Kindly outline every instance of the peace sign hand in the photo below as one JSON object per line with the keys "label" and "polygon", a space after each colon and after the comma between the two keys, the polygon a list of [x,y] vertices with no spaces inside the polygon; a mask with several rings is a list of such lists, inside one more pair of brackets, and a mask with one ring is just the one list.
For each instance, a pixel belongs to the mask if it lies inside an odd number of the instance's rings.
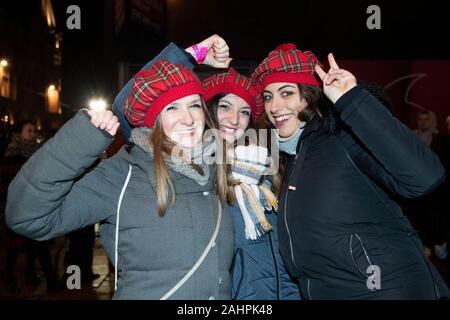
{"label": "peace sign hand", "polygon": [[328,73],[325,73],[323,69],[319,65],[315,65],[315,71],[324,83],[323,90],[326,96],[334,103],[343,95],[358,84],[354,75],[348,71],[343,69],[339,69],[339,67],[336,62],[332,53],[328,54],[328,59],[330,66]]}

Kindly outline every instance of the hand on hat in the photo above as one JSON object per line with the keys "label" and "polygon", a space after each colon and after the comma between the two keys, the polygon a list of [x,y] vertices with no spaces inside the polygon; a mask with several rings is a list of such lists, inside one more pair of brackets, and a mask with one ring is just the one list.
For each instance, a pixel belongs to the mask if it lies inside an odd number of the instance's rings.
{"label": "hand on hat", "polygon": [[[229,53],[229,48],[225,40],[217,35],[215,34],[197,44],[198,47],[206,47],[208,50],[206,57],[203,63],[212,67],[217,68],[228,68],[228,67],[232,60]],[[192,47],[190,47],[185,50],[195,57]]]}
{"label": "hand on hat", "polygon": [[334,103],[344,94],[357,85],[356,79],[354,75],[348,71],[343,69],[340,69],[336,62],[332,53],[328,54],[328,59],[330,66],[328,73],[325,73],[323,69],[319,65],[315,65],[315,71],[324,83],[323,90],[326,96]]}
{"label": "hand on hat", "polygon": [[117,117],[113,115],[113,113],[109,110],[89,110],[87,111],[91,118],[91,123],[96,127],[100,129],[105,130],[112,136],[116,136],[115,135],[120,124]]}

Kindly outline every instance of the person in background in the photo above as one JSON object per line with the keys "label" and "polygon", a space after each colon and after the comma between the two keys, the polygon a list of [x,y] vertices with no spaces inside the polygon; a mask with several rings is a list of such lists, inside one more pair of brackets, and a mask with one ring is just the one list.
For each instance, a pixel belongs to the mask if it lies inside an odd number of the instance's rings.
{"label": "person in background", "polygon": [[446,119],[446,133],[447,141],[450,145],[450,115],[448,115]]}
{"label": "person in background", "polygon": [[[424,244],[424,252],[429,257],[433,255],[438,259],[443,260],[447,258],[447,248],[448,244],[446,240],[449,229],[448,221],[447,217],[448,213],[447,197],[448,193],[448,181],[446,180],[435,190],[427,195],[411,201],[408,205],[408,209],[411,216],[416,227],[419,231]],[[448,173],[449,151],[446,145],[445,137],[437,129],[437,122],[436,115],[432,112],[428,110],[422,110],[417,113],[417,128],[414,132],[439,158]]]}
{"label": "person in background", "polygon": [[[44,272],[48,292],[53,292],[60,289],[60,285],[57,280],[56,273],[53,266],[49,246],[51,242],[46,240],[42,242],[22,237],[13,232],[8,227],[6,230],[7,240],[6,263],[6,271],[7,285],[10,291],[14,293],[19,293],[20,289],[17,285],[14,273],[17,258],[22,249],[26,252],[26,267],[25,278],[31,284],[35,285],[39,284],[41,280],[35,269],[35,260],[38,259]],[[36,128],[33,122],[26,120],[22,120],[17,126],[17,132],[13,133],[11,140],[6,149],[4,162],[10,169],[8,173],[9,178],[8,181],[11,181],[26,161],[39,149],[40,145],[36,140],[37,136]]]}

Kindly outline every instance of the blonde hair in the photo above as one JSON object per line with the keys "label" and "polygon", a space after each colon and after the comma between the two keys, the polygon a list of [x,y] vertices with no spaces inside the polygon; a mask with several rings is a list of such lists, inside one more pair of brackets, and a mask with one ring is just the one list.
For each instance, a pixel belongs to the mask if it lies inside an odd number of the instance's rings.
{"label": "blonde hair", "polygon": [[[175,144],[164,134],[162,125],[159,115],[149,139],[153,150],[154,166],[156,181],[156,191],[158,212],[159,216],[163,217],[166,211],[169,206],[173,207],[176,202],[176,188],[171,178],[165,162],[163,153],[170,155]],[[225,162],[222,161],[216,164],[216,181],[215,183],[216,193],[221,203],[223,204],[226,198],[227,192],[227,170]],[[206,128],[216,129],[217,126],[207,109],[202,101],[202,108],[205,114],[205,120]],[[217,146],[216,154],[223,154],[220,150],[222,147],[221,139],[214,134],[215,142]],[[201,174],[204,174],[202,169],[198,166],[192,163],[193,168]],[[171,197],[170,203],[169,201],[169,197]]]}

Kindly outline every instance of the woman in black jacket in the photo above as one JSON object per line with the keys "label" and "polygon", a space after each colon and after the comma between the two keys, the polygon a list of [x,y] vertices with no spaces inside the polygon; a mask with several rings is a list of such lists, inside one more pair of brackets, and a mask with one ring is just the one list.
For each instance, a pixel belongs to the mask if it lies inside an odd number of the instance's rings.
{"label": "woman in black jacket", "polygon": [[[280,249],[288,270],[299,282],[303,297],[307,299],[436,299],[448,296],[448,290],[434,268],[423,254],[420,240],[394,199],[396,195],[413,198],[430,192],[444,180],[444,169],[435,154],[402,124],[367,91],[357,84],[354,76],[349,72],[339,68],[331,54],[329,56],[330,70],[325,74],[313,52],[296,50],[295,45],[287,44],[277,48],[256,68],[252,78],[260,84],[264,96],[266,116],[278,132],[280,149],[287,154],[286,173],[281,194],[278,220]],[[323,92],[315,76],[316,71],[324,83]],[[335,105],[330,107],[326,97]]]}

